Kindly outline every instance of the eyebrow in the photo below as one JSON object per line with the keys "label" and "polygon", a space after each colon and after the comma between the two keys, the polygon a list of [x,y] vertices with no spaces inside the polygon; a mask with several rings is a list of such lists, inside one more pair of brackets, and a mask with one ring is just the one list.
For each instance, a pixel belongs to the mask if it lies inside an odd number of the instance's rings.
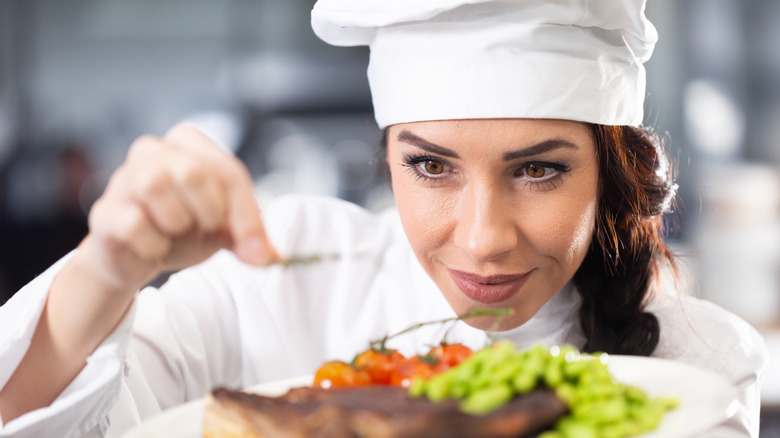
{"label": "eyebrow", "polygon": [[[553,138],[541,142],[529,147],[504,153],[502,157],[503,161],[509,161],[527,157],[562,148],[578,150],[579,146],[572,142],[564,139]],[[398,135],[397,140],[420,148],[429,152],[443,156],[457,159],[461,157],[453,150],[435,144],[418,136],[407,130],[404,130]]]}
{"label": "eyebrow", "polygon": [[398,135],[397,140],[420,148],[429,152],[448,157],[458,159],[460,158],[456,152],[450,149],[434,144],[414,134],[407,130],[404,130]]}
{"label": "eyebrow", "polygon": [[572,142],[567,140],[554,138],[546,140],[529,147],[518,150],[506,152],[502,157],[504,161],[511,161],[519,158],[523,158],[563,148],[578,150],[579,146]]}

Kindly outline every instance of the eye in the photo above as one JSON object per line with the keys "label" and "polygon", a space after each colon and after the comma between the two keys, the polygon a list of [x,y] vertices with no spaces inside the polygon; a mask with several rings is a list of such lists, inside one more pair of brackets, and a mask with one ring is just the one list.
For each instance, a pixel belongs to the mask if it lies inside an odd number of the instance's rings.
{"label": "eye", "polygon": [[443,159],[428,155],[404,155],[402,165],[408,168],[416,178],[430,181],[434,180],[438,181],[448,177],[453,171],[453,166]]}
{"label": "eye", "polygon": [[543,178],[549,173],[548,170],[553,171],[550,168],[540,165],[533,163],[525,165],[522,169],[523,173],[532,178]]}
{"label": "eye", "polygon": [[441,175],[444,171],[444,167],[443,163],[436,161],[428,160],[430,161],[425,161],[419,164],[423,169],[426,173],[433,175]]}

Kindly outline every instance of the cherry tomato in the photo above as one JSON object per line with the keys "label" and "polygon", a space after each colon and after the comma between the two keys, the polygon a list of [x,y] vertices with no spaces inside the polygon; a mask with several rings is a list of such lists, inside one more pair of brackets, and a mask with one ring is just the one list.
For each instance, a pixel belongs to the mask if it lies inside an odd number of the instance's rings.
{"label": "cherry tomato", "polygon": [[369,385],[372,383],[371,376],[367,371],[356,368],[345,362],[341,361],[330,361],[325,363],[316,371],[313,384],[315,387],[330,388]]}
{"label": "cherry tomato", "polygon": [[373,349],[369,349],[359,354],[354,361],[354,365],[358,368],[366,370],[371,377],[373,383],[378,384],[389,384],[392,371],[398,367],[402,363],[406,360],[405,356],[395,350],[388,350],[385,352]]}
{"label": "cherry tomato", "polygon": [[473,354],[473,350],[463,344],[457,343],[451,344],[443,344],[433,348],[430,350],[429,355],[435,358],[437,362],[434,368],[435,372],[441,372],[446,370],[459,364]]}
{"label": "cherry tomato", "polygon": [[390,384],[407,388],[409,387],[414,377],[421,377],[428,380],[434,373],[432,364],[424,360],[419,356],[415,356],[407,359],[391,372],[390,379]]}

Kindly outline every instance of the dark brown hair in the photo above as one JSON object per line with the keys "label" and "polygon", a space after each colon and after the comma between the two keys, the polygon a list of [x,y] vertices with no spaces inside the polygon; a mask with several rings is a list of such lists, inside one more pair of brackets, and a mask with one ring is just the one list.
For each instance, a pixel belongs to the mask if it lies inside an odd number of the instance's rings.
{"label": "dark brown hair", "polygon": [[618,126],[589,125],[597,147],[600,178],[598,215],[595,233],[589,253],[574,276],[574,281],[581,296],[580,320],[586,340],[585,351],[601,351],[618,354],[651,355],[658,343],[660,328],[655,316],[643,310],[651,292],[650,288],[661,264],[665,262],[674,267],[674,258],[664,241],[664,214],[672,210],[677,189],[673,172],[659,136],[651,128]]}
{"label": "dark brown hair", "polygon": [[[662,263],[666,262],[674,267],[674,257],[665,244],[663,215],[672,210],[677,189],[673,173],[661,139],[652,129],[645,127],[612,126],[590,124],[589,128],[595,141],[599,165],[599,203],[595,231],[588,254],[574,276],[573,280],[581,296],[580,321],[586,341],[583,351],[594,352],[598,351],[616,354],[651,355],[659,340],[660,327],[655,316],[643,310],[652,284]],[[383,148],[386,152],[388,130],[384,129]]]}

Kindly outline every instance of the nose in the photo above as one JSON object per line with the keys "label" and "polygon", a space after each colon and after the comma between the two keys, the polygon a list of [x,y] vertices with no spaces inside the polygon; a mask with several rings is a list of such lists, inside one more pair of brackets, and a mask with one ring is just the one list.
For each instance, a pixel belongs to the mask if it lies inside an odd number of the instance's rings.
{"label": "nose", "polygon": [[513,216],[511,204],[499,187],[480,185],[475,185],[463,191],[458,207],[458,218],[454,233],[454,242],[455,246],[467,253],[474,262],[484,262],[494,260],[516,248],[519,241],[517,228]]}

